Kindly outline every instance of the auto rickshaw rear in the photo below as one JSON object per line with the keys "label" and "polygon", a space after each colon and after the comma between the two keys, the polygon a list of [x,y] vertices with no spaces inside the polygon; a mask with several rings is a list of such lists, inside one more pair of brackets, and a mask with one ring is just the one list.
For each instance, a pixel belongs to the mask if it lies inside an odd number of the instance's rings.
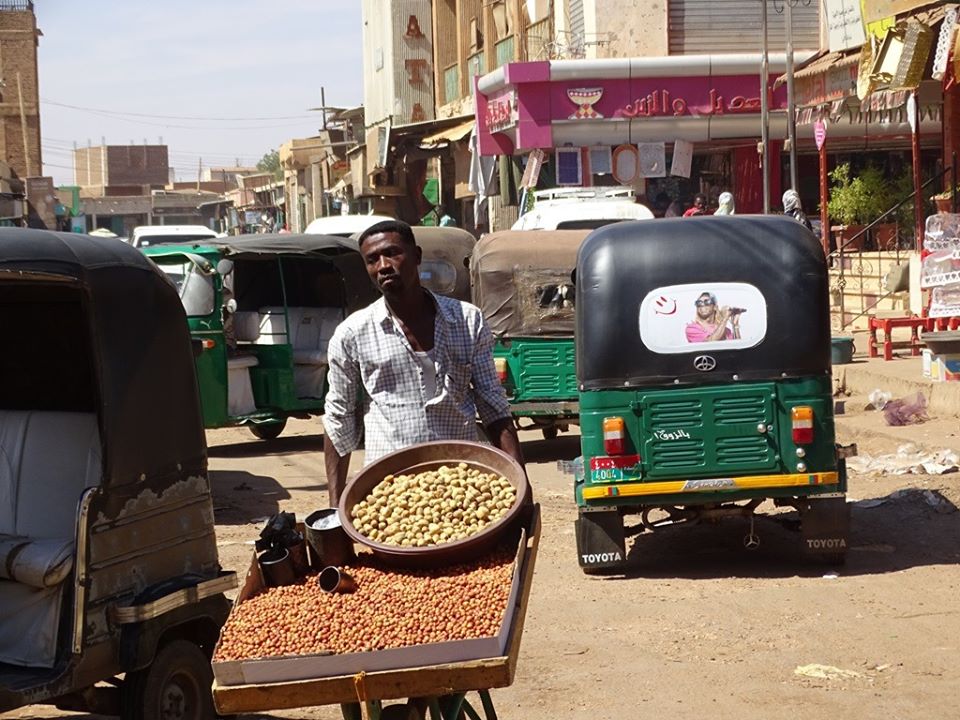
{"label": "auto rickshaw rear", "polygon": [[0,228],[0,311],[8,338],[16,338],[0,357],[0,610],[0,712],[42,702],[66,709],[149,719],[174,716],[194,720],[212,717],[210,654],[230,607],[223,593],[236,586],[236,574],[220,571],[204,439],[191,346],[184,312],[174,286],[140,252],[123,243],[73,234]]}
{"label": "auto rickshaw rear", "polygon": [[846,468],[835,444],[826,263],[818,241],[798,223],[786,218],[737,216],[622,223],[598,229],[581,246],[576,271],[577,369],[579,375],[583,468],[575,484],[579,564],[587,572],[615,569],[626,561],[623,514],[639,512],[644,529],[737,515],[750,522],[744,538],[748,548],[759,541],[752,518],[764,499],[799,511],[804,549],[822,560],[842,561],[847,547]]}
{"label": "auto rickshaw rear", "polygon": [[478,242],[470,262],[473,298],[497,340],[494,355],[498,373],[510,399],[512,413],[517,420],[524,419],[541,428],[545,438],[555,438],[558,432],[578,422],[577,386],[574,353],[575,296],[571,276],[579,248],[589,230],[558,230],[554,231],[506,231],[489,234]]}

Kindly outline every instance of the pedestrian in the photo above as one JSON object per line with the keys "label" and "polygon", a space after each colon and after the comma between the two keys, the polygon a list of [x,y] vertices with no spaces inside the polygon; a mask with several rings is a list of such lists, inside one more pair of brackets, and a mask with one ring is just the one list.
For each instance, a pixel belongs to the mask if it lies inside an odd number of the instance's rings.
{"label": "pedestrian", "polygon": [[69,217],[67,208],[61,201],[59,197],[54,197],[54,210],[56,229],[58,231],[65,231],[69,230]]}
{"label": "pedestrian", "polygon": [[327,347],[329,388],[324,405],[325,463],[331,504],[336,505],[345,485],[350,456],[364,436],[366,465],[386,454],[426,440],[477,440],[477,413],[491,443],[523,463],[522,453],[505,392],[498,379],[492,353],[494,338],[476,305],[434,294],[420,285],[419,267],[422,255],[409,224],[389,219],[373,225],[362,233],[357,241],[371,279],[383,296],[366,308],[352,314],[338,326]]}
{"label": "pedestrian", "polygon": [[683,213],[683,217],[687,217],[698,216],[707,214],[706,210],[707,200],[706,196],[699,192],[694,199],[693,205]]}
{"label": "pedestrian", "polygon": [[735,215],[734,198],[731,192],[723,192],[719,195],[718,202],[718,207],[714,214],[715,215]]}
{"label": "pedestrian", "polygon": [[792,189],[785,191],[782,198],[784,210],[783,214],[792,218],[799,222],[812,232],[813,228],[811,223],[802,209],[800,197],[798,193]]}
{"label": "pedestrian", "polygon": [[665,218],[677,217],[681,217],[683,215],[682,208],[680,204],[676,199],[670,203],[665,212],[664,215]]}

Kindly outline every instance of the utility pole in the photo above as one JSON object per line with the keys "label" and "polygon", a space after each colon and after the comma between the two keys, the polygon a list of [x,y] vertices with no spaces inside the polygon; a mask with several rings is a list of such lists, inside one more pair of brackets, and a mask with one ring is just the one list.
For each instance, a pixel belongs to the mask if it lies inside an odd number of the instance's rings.
{"label": "utility pole", "polygon": [[784,10],[786,38],[786,58],[788,130],[791,189],[798,190],[798,179],[797,156],[796,117],[794,87],[794,53],[792,31],[792,10],[793,4],[790,0],[786,0]]}
{"label": "utility pole", "polygon": [[17,71],[17,83],[18,91],[19,111],[21,124],[23,148],[25,165],[26,177],[32,177],[32,168],[30,160],[30,154],[28,144],[28,134],[22,88],[21,74]]}
{"label": "utility pole", "polygon": [[323,129],[327,131],[327,119],[325,97],[325,90],[323,86],[321,86],[321,105],[322,117]]}
{"label": "utility pole", "polygon": [[767,0],[761,0],[762,9],[761,13],[762,35],[761,87],[760,89],[762,126],[761,131],[761,155],[763,191],[763,214],[769,214],[771,209],[770,185],[769,150],[769,117],[768,84],[769,66],[767,28]]}

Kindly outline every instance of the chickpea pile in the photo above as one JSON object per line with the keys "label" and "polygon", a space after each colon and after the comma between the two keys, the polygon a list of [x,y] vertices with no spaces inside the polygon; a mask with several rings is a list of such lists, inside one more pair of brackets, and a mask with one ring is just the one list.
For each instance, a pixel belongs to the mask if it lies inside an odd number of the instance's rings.
{"label": "chickpea pile", "polygon": [[379,567],[369,555],[361,554],[354,565],[346,568],[357,582],[357,590],[349,594],[329,594],[319,589],[314,573],[295,585],[267,588],[235,606],[223,629],[214,657],[215,662],[293,655],[373,651],[414,645],[494,636],[500,631],[509,597],[513,571],[514,552],[502,549],[476,562],[429,571],[390,570]]}
{"label": "chickpea pile", "polygon": [[354,526],[365,537],[382,544],[406,547],[427,547],[451,542],[472,536],[507,513],[516,500],[516,491],[506,478],[479,470],[462,463],[456,465],[443,465],[436,470],[414,474],[388,475],[361,501],[354,506],[351,513]]}

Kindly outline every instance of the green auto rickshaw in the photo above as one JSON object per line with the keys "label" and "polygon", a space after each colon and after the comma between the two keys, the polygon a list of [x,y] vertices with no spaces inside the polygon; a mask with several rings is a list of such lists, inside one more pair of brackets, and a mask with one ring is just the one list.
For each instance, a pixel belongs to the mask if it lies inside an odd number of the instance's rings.
{"label": "green auto rickshaw", "polygon": [[510,399],[511,409],[519,427],[521,420],[529,421],[528,427],[539,427],[547,440],[557,437],[558,432],[578,423],[578,397],[574,343],[575,295],[572,274],[579,247],[588,234],[588,230],[556,230],[552,231],[505,231],[488,234],[477,243],[470,261],[473,301],[480,309],[496,339],[494,354],[497,371]]}
{"label": "green auto rickshaw", "polygon": [[580,404],[582,465],[574,486],[579,515],[576,526],[579,563],[584,572],[613,571],[626,561],[623,514],[639,513],[643,530],[655,531],[665,526],[738,517],[750,522],[744,545],[757,546],[753,515],[765,500],[798,511],[803,549],[820,561],[841,562],[847,550],[849,512],[846,503],[845,450],[835,445],[827,266],[818,239],[790,217],[727,216],[619,223],[595,230],[580,248],[576,272],[576,346]]}
{"label": "green auto rickshaw", "polygon": [[198,352],[196,364],[205,428],[246,425],[258,439],[275,439],[282,431],[288,417],[305,417],[321,414],[326,390],[326,348],[336,326],[349,314],[378,298],[354,239],[322,235],[260,234],[219,239],[184,245],[165,245],[143,249],[146,255],[164,270],[177,287],[188,318],[190,331]]}

